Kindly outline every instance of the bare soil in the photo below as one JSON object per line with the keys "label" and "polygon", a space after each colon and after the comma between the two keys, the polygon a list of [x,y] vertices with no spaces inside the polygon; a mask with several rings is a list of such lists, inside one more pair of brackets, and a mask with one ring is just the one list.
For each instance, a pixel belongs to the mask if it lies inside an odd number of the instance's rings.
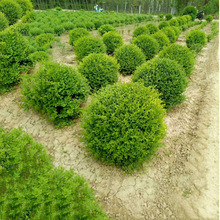
{"label": "bare soil", "polygon": [[[167,135],[164,141],[165,147],[158,150],[157,157],[149,163],[144,164],[144,170],[135,173],[131,175],[125,174],[120,170],[112,166],[106,166],[88,156],[82,142],[80,142],[80,122],[79,120],[71,126],[57,130],[39,114],[31,111],[26,112],[19,107],[20,99],[19,88],[13,92],[0,96],[0,125],[9,130],[13,128],[21,127],[37,141],[45,145],[46,149],[53,159],[54,166],[62,166],[68,169],[72,168],[77,173],[85,177],[95,192],[97,198],[106,212],[114,219],[127,220],[162,220],[166,219],[187,220],[219,220],[219,214],[218,208],[219,198],[219,185],[218,181],[219,161],[219,142],[218,140],[219,132],[219,40],[218,36],[205,46],[196,59],[196,64],[194,73],[190,80],[190,84],[186,92],[187,99],[182,105],[175,107],[168,113],[166,118],[167,130]],[[210,26],[207,26],[207,31],[210,31]]]}

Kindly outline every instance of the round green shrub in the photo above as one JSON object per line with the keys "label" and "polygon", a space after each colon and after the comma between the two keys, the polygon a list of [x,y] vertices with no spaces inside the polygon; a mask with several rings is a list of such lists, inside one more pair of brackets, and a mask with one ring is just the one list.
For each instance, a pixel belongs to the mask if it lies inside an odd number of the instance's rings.
{"label": "round green shrub", "polygon": [[4,14],[1,12],[0,13],[0,31],[2,31],[9,26],[8,21]]}
{"label": "round green shrub", "polygon": [[133,33],[133,38],[138,37],[140,35],[144,35],[149,34],[149,30],[144,26],[140,26],[136,28]]}
{"label": "round green shrub", "polygon": [[95,95],[91,102],[85,109],[83,113],[82,123],[84,139],[87,148],[95,157],[108,164],[113,164],[127,171],[131,171],[135,168],[138,168],[144,162],[149,160],[161,144],[160,142],[164,139],[166,132],[166,127],[164,122],[165,112],[158,95],[154,89],[144,87],[142,84],[135,83],[129,82],[131,83],[118,83],[114,85],[103,88]]}
{"label": "round green shrub", "polygon": [[184,15],[183,18],[185,18],[187,22],[188,22],[192,21],[192,17],[189,15]]}
{"label": "round green shrub", "polygon": [[53,34],[47,33],[39,35],[36,38],[36,44],[38,47],[42,47],[43,49],[47,49],[51,47],[52,47],[52,43],[53,43],[55,39]]}
{"label": "round green shrub", "polygon": [[178,19],[170,19],[172,20],[168,20],[170,21],[168,22],[170,26],[174,26],[178,27],[179,25],[178,21],[176,20]]}
{"label": "round green shrub", "polygon": [[82,60],[82,62],[79,67],[79,72],[86,77],[88,81],[91,88],[92,92],[99,90],[100,88],[105,86],[109,84],[113,84],[118,81],[118,76],[119,66],[116,59],[105,54],[90,54]]}
{"label": "round green shrub", "polygon": [[50,59],[49,55],[45,52],[43,51],[37,51],[35,52],[29,55],[31,56],[29,56],[30,58],[31,59],[35,62],[42,62],[49,61]]}
{"label": "round green shrub", "polygon": [[122,35],[116,32],[108,32],[104,34],[102,39],[107,49],[107,51],[109,54],[113,53],[116,49],[123,45],[123,39]]}
{"label": "round green shrub", "polygon": [[164,14],[158,14],[158,21],[162,21],[164,18]]}
{"label": "round green shrub", "polygon": [[44,33],[45,32],[41,29],[37,27],[32,27],[34,28],[30,28],[29,32],[30,36],[37,36]]}
{"label": "round green shrub", "polygon": [[76,26],[76,25],[71,22],[65,22],[64,24],[63,22],[63,26],[66,31],[69,31],[77,27]]}
{"label": "round green shrub", "polygon": [[22,14],[22,10],[19,4],[12,0],[1,0],[0,3],[0,13],[1,11],[5,15],[9,22],[9,25],[11,25],[17,22],[20,17],[21,19]]}
{"label": "round green shrub", "polygon": [[96,31],[97,30],[103,25],[103,21],[102,21],[99,19],[95,20],[93,22],[95,26]]}
{"label": "round green shrub", "polygon": [[169,13],[165,15],[167,21],[171,20],[173,16],[171,16],[173,15]]}
{"label": "round green shrub", "polygon": [[179,26],[185,25],[183,24],[185,23],[183,18],[181,17],[177,17],[176,19],[178,23],[178,27]]}
{"label": "round green shrub", "polygon": [[70,31],[69,32],[69,44],[73,46],[74,46],[74,43],[80,38],[84,36],[87,36],[91,34],[85,29],[83,28],[76,28]]}
{"label": "round green shrub", "polygon": [[28,0],[17,0],[15,1],[19,4],[22,9],[22,16],[29,12],[33,10],[33,6],[31,2]]}
{"label": "round green shrub", "polygon": [[183,69],[176,61],[164,58],[160,58],[158,59],[154,59],[138,67],[134,74],[133,79],[132,77],[133,82],[142,82],[147,87],[151,86],[156,88],[160,94],[160,99],[164,102],[165,106],[168,110],[174,106],[179,104],[183,101],[185,97],[184,97],[183,93],[186,89],[188,85],[187,78]]}
{"label": "round green shrub", "polygon": [[186,41],[187,47],[191,49],[192,50],[196,50],[194,51],[199,52],[205,45],[207,41],[205,32],[198,30],[192,30],[187,34],[186,39]]}
{"label": "round green shrub", "polygon": [[166,34],[172,44],[173,43],[176,41],[177,37],[175,32],[172,27],[166,27],[161,30]]}
{"label": "round green shrub", "polygon": [[150,60],[151,59],[158,53],[159,49],[159,45],[157,41],[158,40],[156,40],[151,36],[145,35],[141,35],[139,36],[133,40],[133,43],[139,47],[145,55],[146,59],[146,60]]}
{"label": "round green shrub", "polygon": [[173,44],[168,47],[167,47],[159,53],[159,58],[167,58],[173,60],[174,60],[180,64],[184,69],[185,70],[186,76],[190,76],[192,73],[195,62],[194,55],[194,53],[190,51],[187,47],[175,44]]}
{"label": "round green shrub", "polygon": [[129,45],[124,45],[117,49],[115,53],[115,56],[118,62],[120,67],[119,69],[123,75],[127,75],[131,74],[135,71],[138,66],[145,62],[145,56],[141,49],[137,47],[138,46],[131,44],[127,44]]}
{"label": "round green shrub", "polygon": [[169,27],[170,26],[168,22],[167,21],[163,21],[159,23],[159,26],[158,26],[160,30],[166,27]]}
{"label": "round green shrub", "polygon": [[164,47],[168,46],[170,42],[169,39],[165,33],[161,31],[159,31],[151,36],[155,39],[156,39],[159,45],[159,51],[161,51]]}
{"label": "round green shrub", "polygon": [[82,102],[86,100],[89,93],[89,86],[86,79],[82,75],[72,68],[68,66],[62,65],[55,63],[50,62],[41,65],[39,69],[35,74],[31,75],[27,75],[24,79],[22,83],[22,90],[21,92],[23,96],[22,98],[25,107],[33,107],[34,110],[39,111],[44,114],[48,116],[49,121],[51,121],[58,127],[64,126],[69,124],[71,120],[77,118],[80,112],[80,106]]}
{"label": "round green shrub", "polygon": [[183,15],[190,15],[192,19],[192,21],[194,21],[197,15],[197,9],[193,6],[188,6],[186,7],[185,7],[183,11]]}
{"label": "round green shrub", "polygon": [[61,25],[56,25],[54,28],[54,33],[58,35],[59,36],[65,31],[64,27]]}
{"label": "round green shrub", "polygon": [[89,22],[89,21],[85,23],[85,26],[87,30],[91,31],[95,29],[95,26],[93,22]]}
{"label": "round green shrub", "polygon": [[96,53],[94,54],[102,53],[106,53],[106,48],[104,44],[101,39],[91,36],[86,36],[78,39],[75,43],[74,52],[75,50],[76,58],[79,62],[80,61],[85,57],[89,55],[89,54]]}
{"label": "round green shrub", "polygon": [[56,7],[56,11],[62,11],[62,8],[60,7]]}
{"label": "round green shrub", "polygon": [[106,24],[107,25],[103,25],[100,27],[98,29],[99,34],[102,36],[106,33],[112,31],[116,31],[116,30],[112,25]]}
{"label": "round green shrub", "polygon": [[206,15],[206,20],[207,22],[211,22],[213,20],[213,16],[212,15],[208,15],[207,17]]}
{"label": "round green shrub", "polygon": [[157,25],[153,24],[154,23],[150,23],[146,25],[146,27],[149,31],[149,34],[153,34],[157,32],[159,30]]}
{"label": "round green shrub", "polygon": [[176,40],[178,38],[181,32],[180,28],[175,26],[171,26],[171,27],[174,31],[176,36]]}

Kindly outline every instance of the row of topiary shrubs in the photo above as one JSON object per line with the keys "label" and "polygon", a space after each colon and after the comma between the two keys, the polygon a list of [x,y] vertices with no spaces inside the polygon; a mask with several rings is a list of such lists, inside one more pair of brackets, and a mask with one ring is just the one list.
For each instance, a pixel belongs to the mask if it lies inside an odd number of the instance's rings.
{"label": "row of topiary shrubs", "polygon": [[0,126],[0,169],[0,220],[19,219],[101,219],[109,219],[107,217],[99,206],[94,196],[93,192],[89,187],[85,179],[76,174],[71,170],[67,171],[62,168],[54,168],[52,162],[51,158],[46,152],[45,147],[35,141],[27,134],[20,129],[14,129],[8,133]]}

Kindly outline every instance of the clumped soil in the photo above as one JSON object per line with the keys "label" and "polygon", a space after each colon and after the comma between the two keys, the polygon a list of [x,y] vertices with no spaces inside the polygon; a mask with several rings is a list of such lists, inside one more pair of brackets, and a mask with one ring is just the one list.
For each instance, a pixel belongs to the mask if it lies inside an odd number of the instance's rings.
{"label": "clumped soil", "polygon": [[[41,114],[31,111],[27,112],[19,107],[20,100],[19,87],[13,92],[0,96],[0,125],[9,130],[15,128],[20,127],[29,134],[37,141],[45,145],[46,149],[53,159],[54,166],[62,166],[68,169],[72,168],[77,173],[85,177],[95,192],[97,198],[106,212],[114,219],[127,220],[162,220],[166,219],[170,220],[174,219],[179,220],[215,220],[219,219],[218,204],[219,199],[218,186],[218,169],[219,160],[218,156],[219,116],[219,111],[218,107],[219,99],[219,51],[218,36],[204,47],[197,57],[194,74],[190,79],[190,84],[186,92],[187,100],[179,106],[173,108],[168,113],[166,118],[167,130],[167,135],[164,141],[165,147],[159,149],[156,157],[149,163],[144,164],[144,170],[128,175],[112,166],[106,166],[88,156],[82,142],[80,142],[80,120],[77,121],[71,126],[57,130],[53,125],[45,120]],[[203,30],[210,32],[210,25]],[[184,37],[184,33],[179,37]],[[128,76],[124,82],[128,81]]]}

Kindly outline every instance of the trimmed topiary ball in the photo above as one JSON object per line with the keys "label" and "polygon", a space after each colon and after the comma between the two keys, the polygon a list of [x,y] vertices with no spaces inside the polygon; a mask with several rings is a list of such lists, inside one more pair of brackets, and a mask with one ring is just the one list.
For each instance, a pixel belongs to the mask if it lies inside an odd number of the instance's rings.
{"label": "trimmed topiary ball", "polygon": [[138,37],[134,39],[133,43],[139,47],[143,52],[145,54],[146,60],[149,60],[153,58],[159,51],[159,45],[157,41],[152,37],[147,35],[142,35],[138,36]]}
{"label": "trimmed topiary ball", "polygon": [[167,21],[171,20],[173,16],[171,16],[173,15],[169,13],[165,15]]}
{"label": "trimmed topiary ball", "polygon": [[94,53],[97,54],[102,53],[102,54],[106,53],[106,48],[104,44],[101,39],[91,36],[84,36],[86,37],[82,37],[75,42],[75,46],[74,50],[76,55],[76,59],[79,61],[83,60],[82,59],[90,54]]}
{"label": "trimmed topiary ball", "polygon": [[178,19],[170,19],[172,20],[168,20],[170,21],[168,22],[170,26],[174,26],[178,27],[179,25],[178,21],[176,20]]}
{"label": "trimmed topiary ball", "polygon": [[39,48],[40,47],[44,49],[47,49],[51,47],[52,47],[52,43],[53,43],[55,39],[53,34],[48,33],[46,34],[42,34],[37,36],[36,39],[36,44]]}
{"label": "trimmed topiary ball", "polygon": [[149,34],[153,34],[157,32],[159,30],[157,25],[153,24],[154,23],[150,23],[146,25],[146,27],[149,31]]}
{"label": "trimmed topiary ball", "polygon": [[116,30],[112,25],[106,24],[107,25],[103,25],[99,28],[98,29],[99,34],[102,36],[106,33],[112,31],[116,31]]}
{"label": "trimmed topiary ball", "polygon": [[4,14],[1,12],[0,13],[0,31],[2,31],[9,26],[8,21]]}
{"label": "trimmed topiary ball", "polygon": [[152,35],[153,38],[156,39],[159,45],[159,51],[163,49],[164,47],[168,46],[170,42],[169,39],[165,33],[161,31],[158,32]]}
{"label": "trimmed topiary ball", "polygon": [[109,54],[113,53],[116,49],[123,45],[123,39],[122,35],[116,32],[108,32],[104,34],[102,39],[107,49],[107,51]]}
{"label": "trimmed topiary ball", "polygon": [[79,72],[87,78],[90,86],[92,90],[92,92],[99,90],[100,88],[105,86],[109,84],[113,84],[118,81],[118,75],[119,67],[115,58],[109,56],[104,54],[90,54],[82,60],[82,62],[79,67]]}
{"label": "trimmed topiary ball", "polygon": [[165,112],[158,95],[154,89],[144,87],[143,85],[130,82],[131,83],[118,83],[112,86],[108,86],[100,90],[85,109],[83,114],[82,123],[84,139],[87,148],[95,157],[108,164],[115,164],[117,167],[121,167],[123,170],[130,171],[135,168],[139,168],[142,163],[149,160],[161,144],[161,140],[164,139],[166,132],[166,127],[164,122]]}
{"label": "trimmed topiary ball", "polygon": [[131,74],[135,71],[138,66],[145,62],[145,56],[141,49],[137,47],[138,46],[131,44],[127,44],[129,45],[124,45],[117,49],[115,53],[115,56],[118,62],[120,67],[119,69],[123,75],[127,75]]}
{"label": "trimmed topiary ball", "polygon": [[168,22],[167,21],[163,21],[159,23],[159,26],[158,26],[160,30],[166,27],[169,27],[170,26]]}
{"label": "trimmed topiary ball", "polygon": [[194,55],[194,53],[190,51],[187,47],[175,44],[173,44],[168,47],[167,47],[159,53],[159,58],[166,58],[177,61],[184,69],[186,74],[186,76],[190,76],[192,73],[195,62]]}
{"label": "trimmed topiary ball", "polygon": [[51,121],[58,127],[64,126],[70,124],[71,120],[77,118],[80,112],[80,106],[82,102],[86,100],[89,93],[89,86],[84,76],[83,76],[71,67],[62,65],[55,63],[50,62],[41,66],[39,70],[35,74],[31,75],[27,75],[23,80],[21,93],[23,94],[22,100],[24,103],[24,107],[28,108],[33,107],[34,110],[39,111],[44,114],[48,116],[49,121]]}
{"label": "trimmed topiary ball", "polygon": [[180,64],[173,60],[163,58],[159,59],[154,59],[138,67],[134,74],[133,79],[132,77],[133,82],[142,82],[147,87],[151,86],[156,88],[161,95],[159,96],[164,103],[167,110],[168,110],[174,106],[179,104],[186,98],[183,94],[187,87],[188,83],[186,75],[183,69]]}
{"label": "trimmed topiary ball", "polygon": [[177,40],[181,32],[180,28],[175,26],[170,27],[174,30],[176,37]]}
{"label": "trimmed topiary ball", "polygon": [[213,16],[212,15],[208,15],[207,17],[206,15],[206,20],[207,22],[211,22],[213,20]]}
{"label": "trimmed topiary ball", "polygon": [[199,52],[205,45],[207,41],[205,32],[198,30],[192,30],[187,34],[186,39],[186,41],[187,47],[191,49],[192,50],[196,50],[194,51]]}
{"label": "trimmed topiary ball", "polygon": [[197,15],[197,9],[193,6],[188,6],[186,7],[185,7],[183,11],[183,15],[190,15],[192,19],[192,21],[194,21]]}
{"label": "trimmed topiary ball", "polygon": [[166,34],[172,44],[173,43],[176,41],[177,37],[175,32],[172,27],[165,27],[167,28],[163,28],[162,31]]}
{"label": "trimmed topiary ball", "polygon": [[19,4],[12,0],[1,0],[0,3],[0,13],[1,11],[5,15],[9,22],[9,25],[11,25],[17,22],[20,17],[21,19],[22,14],[22,10]]}
{"label": "trimmed topiary ball", "polygon": [[37,51],[35,52],[31,54],[30,53],[30,57],[29,55],[30,59],[34,61],[35,62],[42,62],[49,61],[50,59],[49,55],[47,53],[43,51]]}
{"label": "trimmed topiary ball", "polygon": [[136,28],[133,33],[133,38],[138,37],[140,35],[144,35],[149,34],[149,30],[145,27],[147,26],[140,26]]}
{"label": "trimmed topiary ball", "polygon": [[86,29],[82,28],[76,28],[72,30],[69,32],[69,44],[73,46],[74,46],[74,44],[79,38],[90,35],[90,34]]}
{"label": "trimmed topiary ball", "polygon": [[181,17],[180,17],[176,18],[176,19],[178,23],[178,26],[181,26],[185,24],[185,20]]}
{"label": "trimmed topiary ball", "polygon": [[59,36],[65,31],[64,27],[61,25],[56,25],[54,28],[54,33],[58,35]]}
{"label": "trimmed topiary ball", "polygon": [[19,4],[22,9],[22,16],[29,12],[33,10],[33,6],[31,2],[28,0],[17,0],[15,1]]}

